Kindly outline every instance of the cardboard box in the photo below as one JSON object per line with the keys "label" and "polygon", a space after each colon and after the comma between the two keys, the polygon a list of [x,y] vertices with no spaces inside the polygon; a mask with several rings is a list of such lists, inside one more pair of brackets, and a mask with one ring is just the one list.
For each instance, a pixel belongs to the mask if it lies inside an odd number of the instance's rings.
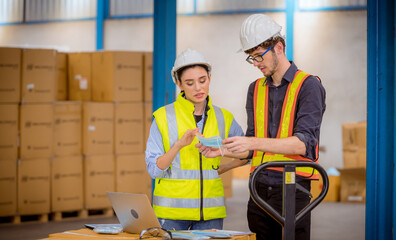
{"label": "cardboard box", "polygon": [[356,168],[352,169],[338,169],[341,173],[340,185],[341,191],[341,202],[357,202],[364,203],[366,198],[366,169],[362,168]]}
{"label": "cardboard box", "polygon": [[0,217],[11,216],[15,216],[17,212],[17,165],[16,160],[10,160],[6,161],[0,161]]}
{"label": "cardboard box", "polygon": [[[340,200],[340,176],[336,176],[330,175],[328,176],[329,180],[329,185],[328,192],[323,201],[328,202],[336,202]],[[323,186],[323,181],[321,177],[318,181],[311,181],[311,195],[312,193],[314,199],[318,197],[322,190]]]}
{"label": "cardboard box", "polygon": [[112,154],[109,155],[85,156],[84,161],[84,189],[85,201],[84,205],[86,209],[100,209],[107,208],[111,207],[111,204],[107,197],[106,192],[109,191],[114,192],[115,188],[115,176],[114,167],[115,169],[114,158]]}
{"label": "cardboard box", "polygon": [[68,53],[68,74],[69,100],[82,101],[91,101],[91,84],[92,80],[91,65],[91,53],[87,52],[81,52],[77,53]]}
{"label": "cardboard box", "polygon": [[19,103],[20,101],[21,72],[22,54],[22,49],[16,48],[7,48],[1,47],[0,50],[0,103]]}
{"label": "cardboard box", "polygon": [[115,154],[123,154],[140,153],[144,152],[145,147],[144,136],[143,109],[143,104],[139,102],[135,103],[117,103],[114,105],[115,109]]}
{"label": "cardboard box", "polygon": [[55,87],[57,71],[56,62],[57,50],[41,49],[24,49],[22,56],[22,74],[21,95],[21,99],[22,103],[49,103],[55,101],[55,95],[56,91]]}
{"label": "cardboard box", "polygon": [[[231,198],[232,196],[232,171],[228,171],[228,172],[221,174],[220,176],[222,180],[224,189],[224,194],[225,198]],[[223,157],[221,160],[221,164],[225,164],[233,160],[232,158]]]}
{"label": "cardboard box", "polygon": [[366,148],[366,133],[367,123],[365,122],[353,122],[351,123],[343,123],[342,125],[343,147],[344,150],[356,150],[359,148]]}
{"label": "cardboard box", "polygon": [[56,157],[52,159],[51,166],[51,212],[68,211],[73,211],[83,209],[83,161],[81,155],[74,156],[68,156]]}
{"label": "cardboard box", "polygon": [[351,168],[359,168],[361,167],[366,168],[366,149],[358,149],[354,150],[344,150],[343,153],[343,157],[344,169]]}
{"label": "cardboard box", "polygon": [[48,158],[52,157],[53,153],[53,104],[24,104],[20,106],[20,152],[19,154],[20,158]]}
{"label": "cardboard box", "polygon": [[114,148],[114,107],[113,103],[95,102],[84,102],[83,105],[83,154],[94,155],[113,154]]}
{"label": "cardboard box", "polygon": [[356,134],[356,145],[360,148],[366,149],[367,143],[366,145],[367,139],[367,122],[358,122],[355,130]]}
{"label": "cardboard box", "polygon": [[18,104],[0,104],[0,160],[16,160],[18,157],[18,135],[19,113],[19,108]]}
{"label": "cardboard box", "polygon": [[142,87],[143,58],[143,54],[138,52],[105,51],[104,51],[102,52],[94,52],[92,55],[92,77],[93,81],[92,88],[92,100],[95,101],[127,102],[136,101],[142,101],[143,92]]}
{"label": "cardboard box", "polygon": [[367,153],[366,148],[359,149],[357,150],[358,156],[357,154],[358,158],[357,156],[358,162],[358,167],[357,165],[358,169],[360,167],[366,168],[367,158]]}
{"label": "cardboard box", "polygon": [[144,122],[143,120],[144,126],[144,143],[146,144],[149,137],[151,125],[153,118],[152,106],[152,102],[144,102]]}
{"label": "cardboard box", "polygon": [[73,101],[65,101],[61,102],[55,102],[54,107],[54,140],[53,151],[55,156],[59,156],[78,155],[82,154],[82,106],[81,102]]}
{"label": "cardboard box", "polygon": [[145,193],[151,201],[152,195],[152,180],[148,173],[146,169],[145,155],[141,153],[142,154],[120,155],[116,156],[116,192],[137,193]]}
{"label": "cardboard box", "polygon": [[18,163],[18,213],[21,215],[28,215],[50,213],[50,158],[39,158],[38,159],[20,160]]}
{"label": "cardboard box", "polygon": [[56,64],[56,70],[57,68],[56,75],[56,80],[57,78],[56,85],[56,100],[59,101],[67,100],[68,96],[67,87],[68,72],[67,63],[67,55],[68,54],[59,52],[57,53]]}
{"label": "cardboard box", "polygon": [[152,102],[153,100],[153,53],[151,52],[145,52],[143,55],[144,59],[143,64],[143,90],[144,88],[143,95],[143,100],[148,102]]}
{"label": "cardboard box", "polygon": [[240,167],[234,168],[232,171],[233,178],[244,179],[249,179],[250,175],[251,164],[247,164]]}

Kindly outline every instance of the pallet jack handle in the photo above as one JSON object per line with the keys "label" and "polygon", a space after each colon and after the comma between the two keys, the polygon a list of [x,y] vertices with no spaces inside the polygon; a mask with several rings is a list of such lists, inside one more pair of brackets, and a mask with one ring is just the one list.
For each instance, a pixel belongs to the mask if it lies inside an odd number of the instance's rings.
{"label": "pallet jack handle", "polygon": [[[295,240],[295,226],[302,218],[316,207],[324,198],[328,192],[329,184],[327,173],[319,164],[312,162],[282,161],[275,161],[273,162],[267,162],[260,165],[254,170],[249,179],[249,188],[252,199],[256,204],[279,223],[283,229],[283,240]],[[256,188],[256,179],[260,171],[272,167],[284,167],[283,182],[283,212],[282,216],[258,195]],[[322,177],[323,183],[323,187],[319,196],[312,201],[304,208],[295,215],[295,193],[296,189],[295,176],[295,167],[311,167],[317,170]]]}

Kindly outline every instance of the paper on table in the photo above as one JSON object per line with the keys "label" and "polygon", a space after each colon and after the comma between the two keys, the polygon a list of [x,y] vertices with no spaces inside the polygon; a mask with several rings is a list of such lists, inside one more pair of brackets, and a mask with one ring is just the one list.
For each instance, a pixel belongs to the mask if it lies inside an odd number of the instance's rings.
{"label": "paper on table", "polygon": [[193,234],[189,232],[185,231],[171,231],[173,240],[174,239],[199,239],[197,240],[206,239],[210,239],[210,237],[206,236],[196,235],[198,234]]}

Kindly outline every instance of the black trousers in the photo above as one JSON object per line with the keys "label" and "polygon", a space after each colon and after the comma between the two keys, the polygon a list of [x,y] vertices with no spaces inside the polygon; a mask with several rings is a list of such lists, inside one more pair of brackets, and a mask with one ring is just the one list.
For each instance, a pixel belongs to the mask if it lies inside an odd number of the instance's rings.
{"label": "black trousers", "polygon": [[[252,232],[256,233],[256,238],[259,240],[282,240],[282,228],[280,224],[264,211],[250,198],[248,204],[248,209],[247,214],[249,227]],[[265,183],[256,182],[256,188],[259,196],[282,215],[282,185],[264,184]],[[295,240],[309,240],[310,236],[311,214],[309,213],[296,224]],[[305,193],[296,189],[296,214],[302,209],[310,203],[310,197]],[[310,180],[304,181],[298,183],[310,192]]]}

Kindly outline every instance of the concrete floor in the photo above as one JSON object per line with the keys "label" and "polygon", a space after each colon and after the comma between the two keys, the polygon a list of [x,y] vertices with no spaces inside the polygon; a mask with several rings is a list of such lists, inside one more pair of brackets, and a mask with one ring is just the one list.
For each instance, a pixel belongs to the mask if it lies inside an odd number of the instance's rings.
{"label": "concrete floor", "polygon": [[[365,204],[333,203],[323,202],[312,211],[312,217],[311,240],[326,240],[331,239],[344,240],[360,240],[364,239],[365,233]],[[25,240],[45,238],[51,233],[61,232],[67,230],[83,228],[85,223],[118,223],[117,217],[91,217],[87,219],[77,220],[66,220],[58,222],[52,221],[47,223],[29,222],[24,222],[18,225],[8,224],[0,224],[0,239],[9,240],[14,240],[21,239]],[[246,205],[249,197],[248,184],[248,180],[233,179],[233,197],[226,200],[228,217],[224,220],[224,229],[230,230],[249,231],[246,218]]]}

